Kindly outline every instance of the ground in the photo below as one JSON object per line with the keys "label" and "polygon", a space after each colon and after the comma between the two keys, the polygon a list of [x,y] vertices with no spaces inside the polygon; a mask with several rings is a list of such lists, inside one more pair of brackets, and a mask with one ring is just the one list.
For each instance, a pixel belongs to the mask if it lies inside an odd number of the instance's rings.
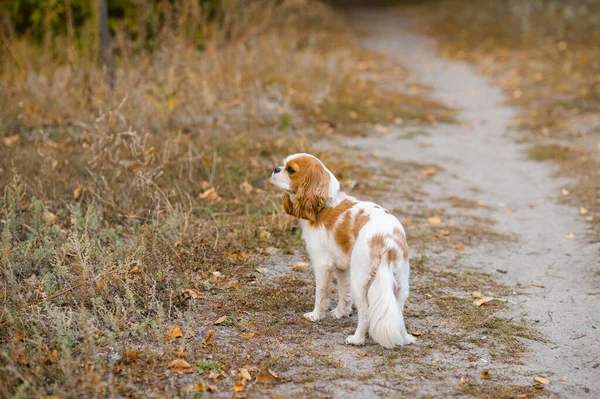
{"label": "ground", "polygon": [[[328,33],[297,39],[298,56],[268,65],[266,77],[248,63],[215,70],[223,75],[206,83],[201,101],[193,91],[198,73],[213,71],[209,66],[177,66],[190,87],[179,85],[175,73],[159,87],[148,86],[150,103],[141,101],[145,92],[127,91],[137,108],[119,97],[110,111],[87,119],[49,111],[31,98],[41,95],[30,88],[11,90],[23,117],[10,119],[12,108],[4,108],[2,145],[12,153],[2,166],[6,189],[2,204],[3,232],[4,304],[0,324],[4,359],[2,396],[40,396],[75,397],[85,394],[121,396],[310,397],[594,397],[599,393],[598,299],[599,288],[597,235],[582,216],[599,216],[564,203],[564,197],[590,198],[556,166],[535,160],[546,155],[547,142],[524,142],[527,131],[516,127],[522,110],[507,102],[506,92],[474,64],[442,57],[445,43],[428,24],[412,8],[351,10],[342,19],[323,9],[317,13]],[[344,338],[353,331],[357,317],[311,323],[301,316],[313,306],[313,279],[294,220],[282,214],[279,193],[266,183],[272,167],[289,152],[315,151],[341,180],[343,188],[359,198],[379,202],[403,221],[411,248],[411,293],[405,314],[408,329],[418,338],[416,344],[387,351],[370,341],[363,347],[344,346]],[[258,42],[261,48],[289,48],[278,33]],[[211,117],[196,117],[177,103],[183,97]],[[216,65],[232,61],[230,52],[213,53]],[[129,122],[153,134],[138,134],[122,120]],[[55,119],[37,127],[34,117]],[[309,79],[310,74],[328,82],[326,86]],[[335,52],[326,42],[336,37]]]}

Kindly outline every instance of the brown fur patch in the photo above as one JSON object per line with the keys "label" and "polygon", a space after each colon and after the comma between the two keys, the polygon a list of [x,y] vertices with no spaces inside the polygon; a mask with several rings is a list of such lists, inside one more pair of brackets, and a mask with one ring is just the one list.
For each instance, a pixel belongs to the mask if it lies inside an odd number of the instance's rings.
{"label": "brown fur patch", "polygon": [[410,249],[407,243],[405,235],[400,229],[396,228],[394,231],[393,236],[394,240],[398,246],[399,246],[403,253],[403,258],[405,261],[408,260],[409,254]]}
{"label": "brown fur patch", "polygon": [[353,235],[355,239],[357,238],[363,226],[367,223],[369,219],[369,215],[366,215],[364,209],[361,209],[357,214],[354,220],[353,229]]}
{"label": "brown fur patch", "polygon": [[313,222],[311,222],[311,227],[318,227],[323,226],[329,231],[333,229],[336,223],[341,215],[354,206],[357,203],[347,198],[344,200],[334,208],[325,207],[321,211],[317,216],[317,219]]}
{"label": "brown fur patch", "polygon": [[334,236],[336,243],[341,250],[346,254],[350,252],[354,243],[354,238],[352,235],[353,229],[351,228],[352,222],[352,214],[348,211],[344,216],[342,222],[340,223],[335,231]]}
{"label": "brown fur patch", "polygon": [[361,230],[365,223],[369,220],[369,216],[365,214],[365,212],[362,208],[354,217],[350,212],[346,212],[341,223],[337,227],[335,231],[334,236],[337,244],[345,254],[350,253]]}

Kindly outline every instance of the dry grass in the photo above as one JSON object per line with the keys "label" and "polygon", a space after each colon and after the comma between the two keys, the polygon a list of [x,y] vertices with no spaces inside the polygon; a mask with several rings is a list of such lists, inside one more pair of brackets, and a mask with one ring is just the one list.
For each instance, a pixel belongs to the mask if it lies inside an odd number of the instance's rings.
{"label": "dry grass", "polygon": [[[523,137],[533,145],[529,155],[534,160],[554,159],[564,175],[573,178],[575,184],[567,188],[574,194],[569,198],[571,205],[589,210],[585,217],[595,231],[595,240],[600,238],[600,108],[600,29],[597,18],[600,12],[600,3],[594,0],[580,0],[572,2],[562,2],[553,0],[496,2],[492,1],[468,2],[464,0],[444,0],[419,8],[419,15],[425,16],[422,20],[422,29],[437,39],[442,50],[450,57],[475,62],[484,73],[495,78],[500,86],[506,89],[512,103],[524,107],[517,124],[529,134]],[[562,147],[568,147],[568,155],[561,150],[554,151]]]}
{"label": "dry grass", "polygon": [[[167,369],[173,358],[184,357],[207,379],[210,368],[229,371],[251,363],[257,367],[293,365],[294,359],[275,352],[276,340],[286,339],[290,346],[303,344],[297,330],[315,328],[296,317],[311,299],[306,281],[291,277],[265,285],[255,268],[266,254],[300,246],[290,218],[282,214],[278,194],[265,183],[271,169],[287,153],[311,150],[310,142],[323,134],[319,126],[341,126],[340,133],[363,130],[372,123],[404,118],[415,124],[445,118],[449,111],[437,102],[381,92],[375,79],[353,76],[354,70],[377,71],[373,56],[357,48],[343,20],[319,3],[260,1],[246,6],[244,13],[227,14],[229,30],[198,24],[208,39],[200,50],[186,32],[163,30],[150,50],[117,31],[115,43],[118,56],[115,91],[104,82],[106,71],[96,64],[91,41],[78,50],[59,37],[47,52],[3,29],[0,71],[0,185],[5,187],[0,200],[0,219],[2,223],[0,343],[0,397],[139,396],[171,396],[185,385],[198,383]],[[332,166],[345,180],[357,180],[365,171],[347,162]],[[165,343],[167,327],[181,325],[184,336]],[[232,376],[209,383],[229,391]],[[213,342],[204,343],[209,328],[216,330]],[[215,327],[211,322],[226,314],[228,320]],[[281,326],[287,335],[276,332]]]}

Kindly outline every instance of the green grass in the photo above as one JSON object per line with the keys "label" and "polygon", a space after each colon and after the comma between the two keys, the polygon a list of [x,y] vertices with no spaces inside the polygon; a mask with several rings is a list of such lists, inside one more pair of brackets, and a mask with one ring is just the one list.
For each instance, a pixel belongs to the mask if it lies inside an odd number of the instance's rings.
{"label": "green grass", "polygon": [[219,362],[215,361],[209,361],[201,360],[194,363],[194,366],[199,369],[203,371],[221,371],[225,369],[225,365]]}

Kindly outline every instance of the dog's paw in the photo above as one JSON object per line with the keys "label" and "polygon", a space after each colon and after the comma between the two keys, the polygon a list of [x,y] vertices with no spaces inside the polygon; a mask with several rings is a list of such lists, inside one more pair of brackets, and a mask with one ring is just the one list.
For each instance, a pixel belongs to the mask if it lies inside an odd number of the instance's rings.
{"label": "dog's paw", "polygon": [[331,315],[335,318],[338,319],[349,316],[351,313],[351,309],[345,309],[337,307],[331,311]]}
{"label": "dog's paw", "polygon": [[308,312],[310,313],[306,313],[302,316],[307,319],[314,322],[321,320],[322,316],[319,314],[315,312]]}
{"label": "dog's paw", "polygon": [[351,345],[356,345],[360,346],[364,345],[365,340],[363,336],[363,338],[357,337],[355,335],[351,335],[346,338],[345,343]]}
{"label": "dog's paw", "polygon": [[410,334],[407,333],[406,335],[403,335],[399,343],[397,344],[402,345],[407,345],[412,344],[416,342],[416,338]]}

